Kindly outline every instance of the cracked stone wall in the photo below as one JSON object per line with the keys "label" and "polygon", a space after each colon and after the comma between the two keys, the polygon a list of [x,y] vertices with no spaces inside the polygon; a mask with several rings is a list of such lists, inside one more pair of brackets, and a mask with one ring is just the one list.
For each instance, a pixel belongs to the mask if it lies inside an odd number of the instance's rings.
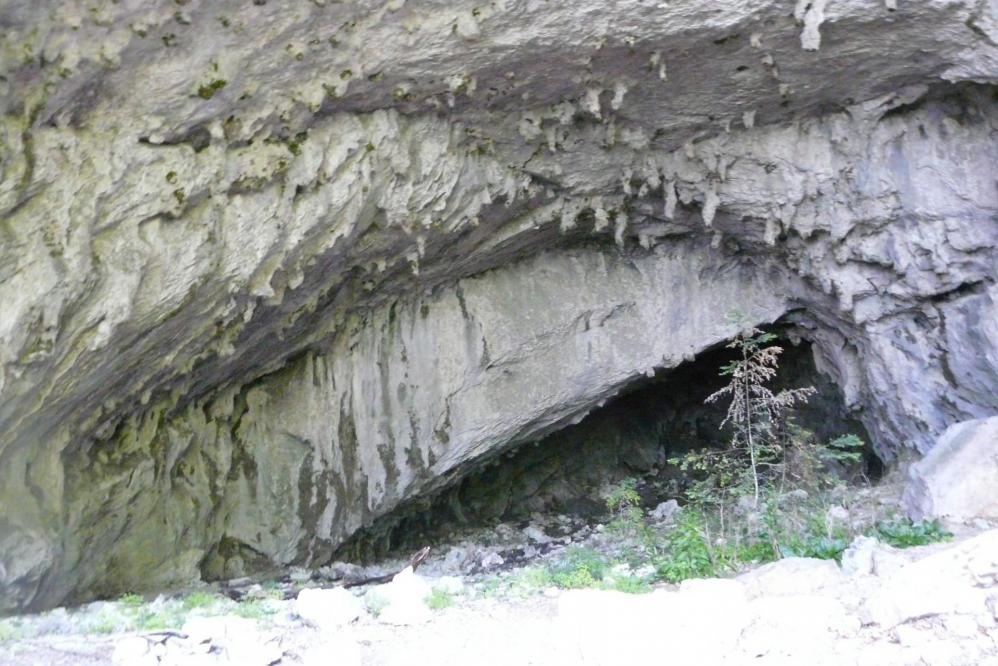
{"label": "cracked stone wall", "polygon": [[0,612],[281,564],[319,561],[354,530],[411,496],[446,482],[472,459],[574,420],[646,372],[674,365],[734,333],[725,316],[736,309],[756,323],[784,317],[812,342],[818,367],[835,381],[887,460],[905,448],[925,452],[946,425],[998,412],[998,191],[996,187],[998,30],[993,2],[975,1],[697,2],[405,2],[4,2],[0,23]]}

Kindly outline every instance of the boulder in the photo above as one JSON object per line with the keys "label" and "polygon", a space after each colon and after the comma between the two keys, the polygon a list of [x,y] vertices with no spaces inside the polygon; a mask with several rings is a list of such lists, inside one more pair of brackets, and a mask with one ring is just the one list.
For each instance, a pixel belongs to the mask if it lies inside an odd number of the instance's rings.
{"label": "boulder", "polygon": [[140,636],[129,636],[118,642],[115,646],[112,655],[112,665],[117,666],[157,666],[159,661],[156,655],[152,653],[150,643],[144,638]]}
{"label": "boulder", "polygon": [[906,560],[896,549],[880,542],[875,538],[864,536],[858,536],[844,552],[841,561],[841,571],[848,575],[885,575],[903,566]]}
{"label": "boulder", "polygon": [[941,518],[964,522],[979,518],[998,519],[998,415],[988,418],[965,421],[950,426],[939,438],[934,448],[921,460],[909,469],[910,480],[903,499],[906,512],[912,520],[919,521],[930,518]]}
{"label": "boulder", "polygon": [[[837,653],[841,648],[838,643],[841,638],[853,635],[860,629],[860,620],[849,612],[840,601],[831,597],[808,594],[786,594],[778,596],[767,596],[753,600],[750,605],[752,620],[739,642],[739,650],[765,663],[779,663],[838,664],[844,661],[836,661]],[[795,577],[801,582],[806,582],[806,571]]]}
{"label": "boulder", "polygon": [[384,623],[396,625],[409,625],[425,623],[433,617],[425,601],[432,592],[432,587],[426,580],[414,573],[412,567],[407,567],[396,575],[391,582],[372,589],[368,593],[378,608],[378,619]]}
{"label": "boulder", "polygon": [[269,666],[281,660],[283,652],[278,642],[268,635],[262,632],[255,621],[246,618],[223,616],[219,617],[199,617],[188,619],[180,632],[187,635],[189,645],[179,654],[172,654],[170,658],[177,664],[189,663],[193,661],[191,654],[204,654],[209,644],[211,653],[217,657],[214,663],[244,666]]}
{"label": "boulder", "polygon": [[294,613],[307,623],[320,629],[327,630],[336,629],[357,619],[365,612],[363,601],[341,586],[327,589],[309,588],[303,589],[298,595],[294,607]]}
{"label": "boulder", "polygon": [[657,521],[662,522],[669,521],[680,509],[678,502],[674,498],[657,505],[648,515]]}
{"label": "boulder", "polygon": [[846,580],[836,561],[810,558],[791,557],[767,564],[739,576],[737,580],[744,585],[750,596],[771,595],[797,595],[811,593],[839,585]]}
{"label": "boulder", "polygon": [[859,614],[865,624],[875,624],[888,628],[916,619],[954,614],[982,617],[990,612],[989,602],[994,591],[993,571],[998,563],[998,530],[993,530],[957,545],[943,549],[897,569],[885,577],[883,582],[863,604]]}

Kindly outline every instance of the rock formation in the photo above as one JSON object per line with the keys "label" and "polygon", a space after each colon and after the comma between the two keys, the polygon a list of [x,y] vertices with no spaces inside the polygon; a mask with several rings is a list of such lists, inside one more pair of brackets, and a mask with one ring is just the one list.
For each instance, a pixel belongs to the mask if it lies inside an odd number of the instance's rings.
{"label": "rock formation", "polygon": [[998,413],[998,141],[998,16],[989,0],[733,2],[440,2],[429,0],[82,3],[14,0],[0,12],[0,612],[175,584],[196,576],[234,576],[264,566],[322,561],[353,532],[408,498],[442,487],[489,453],[564,427],[655,369],[674,367],[737,333],[732,313],[755,325],[779,321],[812,343],[818,367],[835,382],[887,461],[907,448],[926,453],[948,425]]}

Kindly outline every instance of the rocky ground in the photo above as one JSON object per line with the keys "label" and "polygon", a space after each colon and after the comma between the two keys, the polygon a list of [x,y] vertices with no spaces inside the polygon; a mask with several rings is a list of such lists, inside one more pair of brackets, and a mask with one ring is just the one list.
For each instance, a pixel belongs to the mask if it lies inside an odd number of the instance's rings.
{"label": "rocky ground", "polygon": [[[998,664],[998,529],[982,521],[960,530],[952,541],[899,550],[869,537],[856,537],[840,561],[793,558],[749,569],[734,577],[690,580],[678,584],[638,584],[648,573],[618,565],[607,572],[599,589],[562,589],[553,582],[548,568],[571,548],[611,554],[621,541],[602,524],[582,524],[570,516],[539,517],[527,525],[504,524],[471,532],[436,549],[415,574],[399,558],[364,568],[340,562],[316,571],[297,570],[278,580],[240,580],[150,600],[134,596],[0,622],[0,665],[155,665],[432,664],[646,664],[667,657],[677,663],[726,664]],[[649,521],[667,525],[678,509],[665,502],[647,516]],[[401,568],[402,572],[388,583],[344,586]],[[890,503],[875,491],[865,490],[866,505]]]}

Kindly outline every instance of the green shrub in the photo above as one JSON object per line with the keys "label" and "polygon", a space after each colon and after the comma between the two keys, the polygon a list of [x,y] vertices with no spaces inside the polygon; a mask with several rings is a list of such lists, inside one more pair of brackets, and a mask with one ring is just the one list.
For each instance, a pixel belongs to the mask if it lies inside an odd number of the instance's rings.
{"label": "green shrub", "polygon": [[907,519],[895,519],[880,522],[871,529],[869,534],[894,547],[901,548],[924,545],[949,540],[953,535],[942,527],[937,520],[914,523]]}
{"label": "green shrub", "polygon": [[637,480],[633,478],[629,478],[622,481],[612,489],[606,498],[606,506],[612,518],[607,527],[612,531],[625,536],[633,536],[638,534],[643,526],[643,514],[640,508],[640,497],[636,490]]}
{"label": "green shrub", "polygon": [[760,538],[756,539],[745,540],[723,551],[720,557],[731,567],[737,564],[760,564],[777,560],[779,555],[774,551],[771,540]]}
{"label": "green shrub", "polygon": [[687,579],[708,577],[716,574],[716,569],[707,540],[704,535],[704,518],[698,513],[688,508],[681,512],[675,526],[665,537],[663,554],[654,559],[658,577],[668,582],[677,583]]}
{"label": "green shrub", "polygon": [[557,586],[564,589],[575,589],[595,586],[598,582],[602,581],[609,564],[603,555],[591,549],[575,547],[568,549],[563,557],[549,569],[552,582]]}

